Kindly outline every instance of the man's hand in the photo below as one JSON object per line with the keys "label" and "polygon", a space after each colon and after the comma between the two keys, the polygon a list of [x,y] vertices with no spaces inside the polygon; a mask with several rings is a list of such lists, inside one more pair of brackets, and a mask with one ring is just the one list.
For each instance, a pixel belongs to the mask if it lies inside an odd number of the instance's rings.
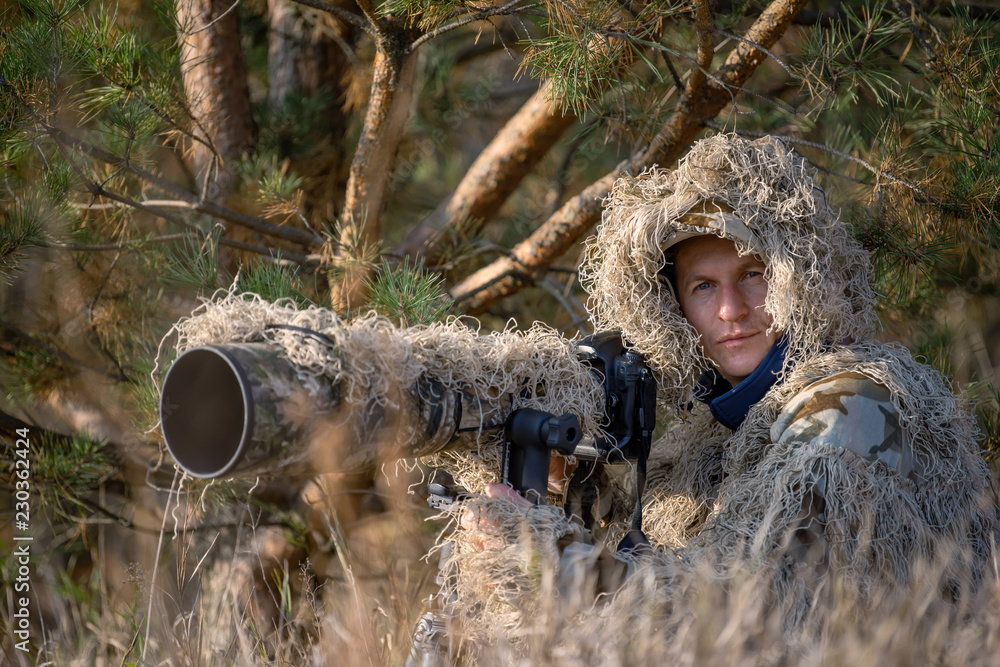
{"label": "man's hand", "polygon": [[[498,548],[502,544],[500,538],[496,536],[498,526],[492,518],[480,514],[469,509],[464,509],[459,521],[461,528],[480,533],[477,541],[481,549]],[[550,462],[548,481],[548,492],[562,496],[576,467],[577,463],[569,463],[566,458],[559,456],[553,456]],[[506,499],[518,506],[528,508],[532,506],[531,502],[516,492],[511,486],[501,483],[491,483],[484,486],[483,495],[491,499]]]}
{"label": "man's hand", "polygon": [[552,456],[550,460],[547,487],[548,492],[557,495],[561,497],[565,497],[565,493],[573,474],[578,466],[577,462],[570,462],[570,460],[562,456]]}
{"label": "man's hand", "polygon": [[[502,546],[502,541],[496,534],[498,526],[491,517],[483,515],[470,509],[464,509],[460,518],[460,526],[464,529],[480,533],[473,541],[479,546],[480,550],[495,549]],[[509,485],[500,483],[491,483],[484,486],[484,495],[491,499],[507,499],[515,504],[526,508],[531,507],[532,503],[520,495]]]}

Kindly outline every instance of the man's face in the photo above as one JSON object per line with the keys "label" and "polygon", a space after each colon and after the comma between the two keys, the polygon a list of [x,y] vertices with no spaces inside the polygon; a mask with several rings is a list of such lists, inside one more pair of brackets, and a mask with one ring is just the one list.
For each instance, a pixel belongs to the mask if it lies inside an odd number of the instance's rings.
{"label": "man's face", "polygon": [[768,287],[764,276],[765,264],[751,255],[740,257],[733,242],[713,235],[704,235],[685,240],[675,245],[675,281],[680,305],[685,317],[699,333],[705,354],[717,365],[722,376],[734,386],[748,376],[760,363],[779,337],[779,332],[766,333],[773,318],[763,309]]}

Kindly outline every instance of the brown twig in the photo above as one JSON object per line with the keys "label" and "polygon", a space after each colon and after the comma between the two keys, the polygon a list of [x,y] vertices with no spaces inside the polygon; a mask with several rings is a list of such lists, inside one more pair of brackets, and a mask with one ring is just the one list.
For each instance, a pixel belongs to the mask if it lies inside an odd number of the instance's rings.
{"label": "brown twig", "polygon": [[695,8],[696,28],[698,36],[697,55],[697,67],[692,69],[684,95],[687,100],[696,98],[706,79],[706,72],[710,69],[714,53],[714,42],[713,37],[714,29],[712,12],[709,6],[708,0],[695,0],[694,4]]}
{"label": "brown twig", "polygon": [[363,18],[338,6],[319,0],[293,0],[296,2],[303,5],[326,12],[337,18],[362,30],[371,36],[375,36],[376,32],[370,23]]}
{"label": "brown twig", "polygon": [[[59,129],[45,124],[42,129],[61,146],[75,148],[92,157],[108,164],[122,166],[131,174],[181,201],[185,202],[191,209],[261,233],[291,241],[309,247],[318,247],[324,243],[323,237],[300,229],[284,227],[234,211],[214,202],[203,200],[196,195],[160,177],[137,166],[133,162],[124,163],[121,158],[100,148],[79,140]],[[192,227],[187,223],[179,223],[186,227]],[[127,200],[130,206],[136,200]],[[83,178],[85,183],[90,179]]]}
{"label": "brown twig", "polygon": [[[417,38],[409,47],[409,51],[412,52],[424,43],[444,33],[476,21],[485,20],[494,16],[505,15],[526,9],[519,6],[528,0],[513,0],[499,7],[491,7],[476,13],[468,15],[451,23],[439,27]],[[528,7],[539,6],[540,2]]]}

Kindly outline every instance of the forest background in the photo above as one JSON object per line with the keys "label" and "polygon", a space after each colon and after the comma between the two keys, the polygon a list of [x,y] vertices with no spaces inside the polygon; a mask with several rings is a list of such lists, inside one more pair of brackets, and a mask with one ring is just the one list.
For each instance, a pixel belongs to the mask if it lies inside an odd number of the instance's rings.
{"label": "forest background", "polygon": [[890,2],[622,2],[578,0],[326,2],[322,0],[184,0],[156,3],[67,0],[2,0],[0,4],[0,132],[3,172],[0,190],[0,433],[4,466],[0,543],[13,550],[17,439],[31,434],[33,554],[32,654],[14,649],[12,564],[5,562],[2,651],[11,661],[80,664],[303,662],[310,655],[356,654],[370,663],[400,663],[424,597],[433,590],[434,562],[421,560],[438,533],[404,473],[245,481],[179,489],[157,429],[157,349],[172,324],[222,287],[327,307],[347,317],[374,310],[405,326],[460,315],[477,317],[486,331],[540,320],[570,335],[591,333],[575,272],[583,241],[599,220],[601,202],[617,175],[675,163],[697,137],[720,131],[783,136],[814,164],[831,200],[873,258],[884,340],[899,340],[975,399],[986,458],[1000,453],[1000,310],[996,286],[1000,268],[1000,3]]}

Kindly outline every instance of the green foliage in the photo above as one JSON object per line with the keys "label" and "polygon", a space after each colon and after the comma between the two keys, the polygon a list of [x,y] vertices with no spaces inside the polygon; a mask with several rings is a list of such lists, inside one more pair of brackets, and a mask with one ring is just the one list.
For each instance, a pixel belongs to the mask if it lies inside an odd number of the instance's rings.
{"label": "green foliage", "polygon": [[802,78],[802,84],[814,97],[823,98],[840,95],[851,103],[856,103],[866,92],[868,98],[880,106],[887,106],[898,101],[906,79],[901,73],[897,62],[893,64],[891,47],[904,34],[909,34],[904,19],[890,10],[887,2],[875,2],[844,8],[844,20],[834,22],[829,28],[805,31],[795,72]]}
{"label": "green foliage", "polygon": [[0,387],[3,387],[5,398],[16,405],[33,403],[37,399],[47,395],[54,390],[68,385],[73,379],[75,371],[58,352],[57,348],[39,340],[22,340],[17,337],[12,337],[0,347]]}
{"label": "green foliage", "polygon": [[395,268],[385,261],[381,269],[368,284],[370,290],[369,305],[381,314],[396,322],[401,326],[409,326],[432,323],[444,319],[450,311],[453,305],[443,288],[441,278],[406,260]]}
{"label": "green foliage", "polygon": [[216,227],[200,241],[193,237],[184,238],[183,242],[167,248],[165,255],[168,261],[164,264],[161,279],[167,285],[198,290],[202,292],[210,292],[220,287],[220,273],[218,252],[221,229]]}
{"label": "green foliage", "polygon": [[270,301],[290,298],[300,307],[314,304],[309,295],[315,293],[315,286],[312,282],[312,278],[305,276],[298,267],[280,263],[280,255],[276,263],[261,261],[255,261],[241,268],[236,278],[236,292],[253,292]]}
{"label": "green foliage", "polygon": [[[657,59],[657,52],[677,55],[678,51],[662,43],[663,29],[666,24],[678,26],[680,34],[673,36],[679,41],[685,39],[685,30],[690,27],[691,5],[681,2],[647,3],[635,15],[623,10],[620,3],[601,0],[595,2],[554,5],[544,25],[546,35],[525,40],[528,46],[521,68],[535,78],[548,79],[553,83],[556,97],[579,116],[589,111],[600,113],[609,106],[616,107],[614,100],[624,94],[629,103],[639,103],[643,99],[657,99],[658,95],[642,83],[638,70],[628,65],[634,60],[643,64],[657,82],[666,82],[663,63]],[[610,89],[612,94],[606,99],[606,92]]]}
{"label": "green foliage", "polygon": [[255,117],[261,129],[257,156],[247,156],[259,170],[265,162],[279,157],[295,159],[304,157],[316,150],[318,144],[330,138],[324,135],[326,117],[337,101],[328,87],[323,87],[315,94],[308,95],[297,93],[288,94],[280,106],[258,103],[254,108]]}
{"label": "green foliage", "polygon": [[929,365],[945,376],[951,376],[953,372],[952,365],[952,354],[955,343],[953,336],[946,326],[939,326],[928,320],[919,327],[910,348],[916,358]]}
{"label": "green foliage", "polygon": [[0,282],[10,284],[13,280],[12,273],[19,268],[19,262],[24,256],[25,249],[41,245],[43,222],[45,217],[44,202],[29,199],[16,202],[10,207],[3,207],[5,222],[0,228]]}
{"label": "green foliage", "polygon": [[378,13],[382,17],[396,16],[405,17],[409,25],[423,31],[431,30],[474,10],[473,6],[465,0],[388,0],[380,5]]}
{"label": "green foliage", "polygon": [[343,224],[339,221],[334,225],[332,231],[322,233],[327,239],[329,246],[337,249],[339,253],[338,261],[334,263],[328,268],[326,276],[329,283],[333,284],[343,281],[348,275],[365,275],[368,269],[373,269],[381,256],[383,251],[382,240],[378,239],[375,243],[370,243],[365,239],[364,230],[367,223],[367,218],[347,228],[349,233],[345,234]]}
{"label": "green foliage", "polygon": [[883,297],[883,306],[898,307],[905,304],[924,304],[938,292],[936,269],[945,262],[956,245],[955,241],[945,236],[934,235],[932,230],[913,225],[911,215],[918,213],[904,202],[897,202],[893,207],[874,207],[866,212],[871,216],[861,221],[855,220],[862,243],[869,250],[875,273],[875,288]]}
{"label": "green foliage", "polygon": [[256,201],[264,207],[264,214],[268,217],[281,217],[287,219],[301,214],[301,189],[304,182],[303,178],[290,171],[290,160],[286,158],[281,160],[275,152],[259,151],[253,155],[245,155],[237,167],[242,178],[256,190]]}
{"label": "green foliage", "polygon": [[59,436],[46,432],[33,443],[34,456],[32,470],[34,486],[40,497],[42,509],[54,518],[71,521],[92,514],[95,508],[94,491],[117,474],[120,465],[104,442],[96,441],[78,433],[70,437]]}
{"label": "green foliage", "polygon": [[[147,432],[160,422],[159,411],[160,397],[159,388],[152,375],[154,366],[153,359],[156,350],[150,350],[149,354],[142,356],[137,356],[133,361],[133,379],[134,387],[129,395],[132,411],[136,416],[135,425],[143,432]],[[172,358],[164,361],[164,363],[171,362]]]}
{"label": "green foliage", "polygon": [[192,498],[198,498],[198,508],[205,511],[206,516],[219,517],[233,506],[242,506],[246,504],[248,498],[254,499],[251,493],[257,484],[256,480],[241,478],[237,478],[218,480],[195,478],[188,478],[183,485]]}
{"label": "green foliage", "polygon": [[107,105],[101,117],[98,131],[102,132],[105,147],[125,162],[141,162],[137,153],[137,147],[151,148],[151,141],[162,129],[160,120],[149,106],[139,100],[133,98],[113,102]]}

